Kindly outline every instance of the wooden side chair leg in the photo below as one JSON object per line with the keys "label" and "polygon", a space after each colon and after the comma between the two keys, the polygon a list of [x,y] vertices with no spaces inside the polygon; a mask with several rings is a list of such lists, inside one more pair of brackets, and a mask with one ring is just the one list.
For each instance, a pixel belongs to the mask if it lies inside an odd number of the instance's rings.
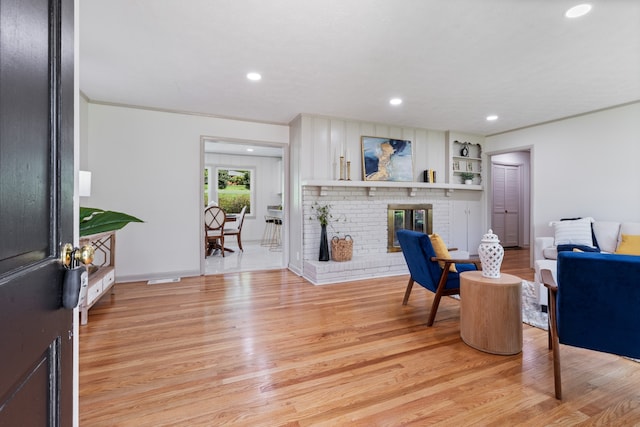
{"label": "wooden side chair leg", "polygon": [[553,278],[550,270],[546,269],[541,271],[541,277],[543,282],[549,293],[548,304],[550,343],[552,351],[553,359],[554,377],[555,395],[556,399],[561,400],[562,398],[561,375],[561,370],[559,340],[557,318],[557,313],[556,309],[557,305],[557,290],[558,288]]}
{"label": "wooden side chair leg", "polygon": [[552,345],[554,375],[555,399],[562,400],[561,372],[560,351],[559,345],[559,341],[556,318],[556,306],[555,295],[552,295],[549,301],[549,308],[550,326]]}
{"label": "wooden side chair leg", "polygon": [[552,335],[551,330],[552,330],[551,323],[551,310],[550,305],[551,295],[551,291],[548,289],[546,289],[548,294],[547,302],[548,326],[548,349],[551,350],[553,349]]}
{"label": "wooden side chair leg", "polygon": [[433,325],[441,297],[442,296],[438,293],[434,294],[434,298],[431,309],[429,317],[427,324],[429,327]]}
{"label": "wooden side chair leg", "polygon": [[432,326],[435,320],[436,313],[439,306],[439,303],[444,292],[449,268],[449,264],[446,264],[442,272],[434,298],[432,305],[431,310],[427,324],[427,326]]}
{"label": "wooden side chair leg", "polygon": [[414,279],[412,278],[410,278],[407,286],[402,304],[403,305],[407,305],[408,300],[414,283]]}
{"label": "wooden side chair leg", "polygon": [[243,251],[243,249],[241,239],[241,235],[239,234],[237,234],[237,240],[238,246],[241,251]]}

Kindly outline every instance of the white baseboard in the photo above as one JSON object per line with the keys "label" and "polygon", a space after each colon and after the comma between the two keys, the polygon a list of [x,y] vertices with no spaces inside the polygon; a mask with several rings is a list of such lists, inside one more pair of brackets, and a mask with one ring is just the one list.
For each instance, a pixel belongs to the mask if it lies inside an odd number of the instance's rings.
{"label": "white baseboard", "polygon": [[116,275],[116,283],[139,282],[146,282],[152,280],[160,280],[177,278],[194,277],[200,276],[199,270],[189,270],[187,271],[181,271],[169,272],[155,273],[121,276]]}

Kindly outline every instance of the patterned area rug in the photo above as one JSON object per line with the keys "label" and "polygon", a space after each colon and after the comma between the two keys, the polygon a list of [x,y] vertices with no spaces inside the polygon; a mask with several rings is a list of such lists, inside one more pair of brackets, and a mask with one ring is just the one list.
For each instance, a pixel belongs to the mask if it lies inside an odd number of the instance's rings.
{"label": "patterned area rug", "polygon": [[536,299],[535,292],[535,283],[523,280],[522,285],[522,314],[523,322],[527,324],[544,330],[548,330],[548,314],[541,311]]}
{"label": "patterned area rug", "polygon": [[[535,283],[523,280],[522,285],[522,315],[523,323],[545,330],[548,330],[548,314],[541,311],[536,299],[535,292]],[[452,295],[450,298],[459,299],[459,295]]]}

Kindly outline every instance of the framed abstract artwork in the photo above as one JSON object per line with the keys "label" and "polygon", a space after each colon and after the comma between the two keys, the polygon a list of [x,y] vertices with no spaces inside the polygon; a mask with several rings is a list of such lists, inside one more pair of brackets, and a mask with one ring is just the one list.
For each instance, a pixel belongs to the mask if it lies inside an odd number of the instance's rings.
{"label": "framed abstract artwork", "polygon": [[362,136],[363,180],[368,181],[413,181],[413,167],[412,148],[411,141],[387,138]]}

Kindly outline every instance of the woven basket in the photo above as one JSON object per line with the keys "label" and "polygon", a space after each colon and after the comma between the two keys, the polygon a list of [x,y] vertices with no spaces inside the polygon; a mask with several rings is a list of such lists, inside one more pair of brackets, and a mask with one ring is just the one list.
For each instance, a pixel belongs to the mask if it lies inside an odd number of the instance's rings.
{"label": "woven basket", "polygon": [[353,240],[350,235],[346,235],[345,238],[341,238],[334,236],[331,241],[331,254],[333,261],[337,261],[340,262],[344,261],[348,261],[352,259],[353,249]]}

